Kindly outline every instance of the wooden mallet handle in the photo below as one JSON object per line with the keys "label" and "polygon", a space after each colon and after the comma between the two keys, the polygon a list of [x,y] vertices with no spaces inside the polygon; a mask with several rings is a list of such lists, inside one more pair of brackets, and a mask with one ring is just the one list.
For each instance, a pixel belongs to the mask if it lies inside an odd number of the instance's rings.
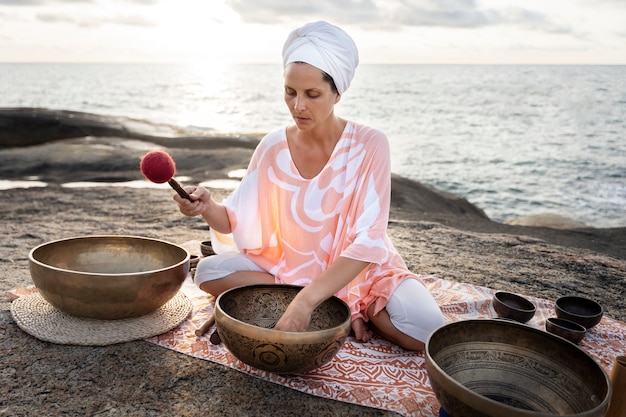
{"label": "wooden mallet handle", "polygon": [[180,185],[174,178],[171,178],[168,182],[169,185],[177,192],[179,196],[193,202],[194,200],[191,199],[189,195]]}
{"label": "wooden mallet handle", "polygon": [[213,314],[202,326],[195,330],[195,335],[199,337],[203,336],[212,326],[215,322],[215,317]]}

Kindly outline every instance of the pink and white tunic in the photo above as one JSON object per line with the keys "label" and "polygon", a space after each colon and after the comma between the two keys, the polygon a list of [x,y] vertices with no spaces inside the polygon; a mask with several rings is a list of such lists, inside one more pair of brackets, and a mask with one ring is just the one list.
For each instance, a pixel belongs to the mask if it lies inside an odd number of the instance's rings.
{"label": "pink and white tunic", "polygon": [[387,234],[391,189],[390,153],[388,140],[382,132],[353,122],[348,122],[328,162],[318,175],[311,179],[302,178],[292,160],[284,128],[270,133],[260,143],[252,157],[246,174],[237,190],[224,201],[232,228],[232,236],[238,250],[245,254],[259,266],[275,276],[277,283],[307,285],[340,256],[371,263],[370,267],[361,272],[353,281],[336,294],[349,305],[354,319],[363,318],[367,321],[365,312],[371,303],[375,303],[375,314],[384,308],[392,292],[403,279],[414,276],[396,251]]}

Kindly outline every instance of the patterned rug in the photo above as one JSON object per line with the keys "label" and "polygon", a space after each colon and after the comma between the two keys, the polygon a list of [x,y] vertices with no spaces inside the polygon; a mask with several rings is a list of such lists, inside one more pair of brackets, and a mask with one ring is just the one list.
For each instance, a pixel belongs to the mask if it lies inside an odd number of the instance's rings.
{"label": "patterned rug", "polygon": [[[252,376],[316,396],[396,412],[404,416],[435,417],[439,415],[439,404],[431,388],[425,368],[425,358],[423,353],[408,352],[382,339],[376,339],[367,343],[359,343],[350,336],[340,351],[332,361],[312,372],[302,375],[277,375],[249,367],[234,357],[223,344],[215,345],[210,342],[210,335],[215,329],[215,324],[200,338],[193,333],[213,314],[213,308],[206,294],[200,291],[188,277],[181,290],[191,300],[193,307],[190,316],[179,326],[164,334],[147,339],[151,343],[185,354],[224,365]],[[448,281],[431,276],[420,276],[422,281],[434,295],[449,322],[468,319],[497,317],[490,303],[495,290],[472,285]],[[626,323],[604,317],[599,325],[589,331],[579,345],[610,373],[616,356],[626,355]],[[554,315],[554,302],[527,296],[537,305],[537,315],[527,324],[543,330],[547,318]],[[7,294],[13,299],[36,291],[32,286],[11,291]]]}

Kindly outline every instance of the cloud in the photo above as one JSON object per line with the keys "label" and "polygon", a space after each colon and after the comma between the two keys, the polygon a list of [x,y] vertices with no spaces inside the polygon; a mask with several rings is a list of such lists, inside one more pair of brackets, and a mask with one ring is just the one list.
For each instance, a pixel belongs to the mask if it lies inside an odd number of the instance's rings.
{"label": "cloud", "polygon": [[38,6],[49,5],[57,3],[91,3],[93,0],[0,0],[0,5],[19,6]]}
{"label": "cloud", "polygon": [[498,9],[483,8],[474,0],[318,0],[314,2],[307,0],[227,0],[227,4],[247,22],[258,23],[275,23],[279,21],[292,21],[295,17],[303,20],[324,19],[341,24],[351,24],[369,27],[375,26],[380,29],[397,30],[403,27],[438,27],[467,29],[501,25],[517,25],[531,30],[552,33],[566,33],[572,30],[568,27],[553,21],[548,16],[522,8],[506,7]]}
{"label": "cloud", "polygon": [[314,18],[325,18],[332,21],[341,22],[357,21],[368,22],[374,20],[378,15],[378,7],[373,0],[319,0],[315,1],[305,0],[225,0],[227,4],[247,22],[252,23],[275,23],[279,21],[292,21],[299,18],[306,20]]}
{"label": "cloud", "polygon": [[[152,27],[156,24],[141,13],[142,7],[156,4],[160,0],[108,0],[104,1],[94,0],[0,0],[0,6],[31,6],[27,10],[36,10],[34,17],[40,22],[54,24],[71,24],[81,27],[97,27],[109,24],[143,27]],[[72,7],[73,11],[69,13],[67,7]],[[114,12],[114,10],[126,10],[126,12]],[[131,9],[124,6],[131,6]],[[129,13],[128,10],[135,10]],[[74,5],[79,6],[74,9]]]}
{"label": "cloud", "polygon": [[79,16],[75,15],[69,16],[64,14],[48,13],[39,13],[36,16],[39,21],[46,23],[66,23],[73,24],[80,27],[97,27],[108,24],[132,26],[147,27],[157,26],[154,22],[142,16],[132,15],[100,16],[96,18],[89,16]]}
{"label": "cloud", "polygon": [[[11,6],[40,6],[60,4],[75,3],[90,3],[94,4],[97,2],[94,0],[0,0],[0,6],[4,5]],[[155,4],[159,2],[159,0],[118,0],[115,2],[122,3],[126,3],[142,5],[151,5]]]}

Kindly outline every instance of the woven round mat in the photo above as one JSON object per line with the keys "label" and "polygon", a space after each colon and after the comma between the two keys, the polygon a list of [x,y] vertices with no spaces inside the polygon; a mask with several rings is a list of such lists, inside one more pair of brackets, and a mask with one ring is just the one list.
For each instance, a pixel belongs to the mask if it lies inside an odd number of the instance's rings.
{"label": "woven round mat", "polygon": [[25,332],[41,340],[59,344],[95,346],[101,346],[143,339],[162,334],[176,327],[184,321],[192,310],[192,304],[186,295],[180,292],[163,306],[148,314],[135,318],[111,320],[104,320],[76,317],[62,312],[50,304],[38,293],[20,297],[11,303],[11,314],[17,325]]}

